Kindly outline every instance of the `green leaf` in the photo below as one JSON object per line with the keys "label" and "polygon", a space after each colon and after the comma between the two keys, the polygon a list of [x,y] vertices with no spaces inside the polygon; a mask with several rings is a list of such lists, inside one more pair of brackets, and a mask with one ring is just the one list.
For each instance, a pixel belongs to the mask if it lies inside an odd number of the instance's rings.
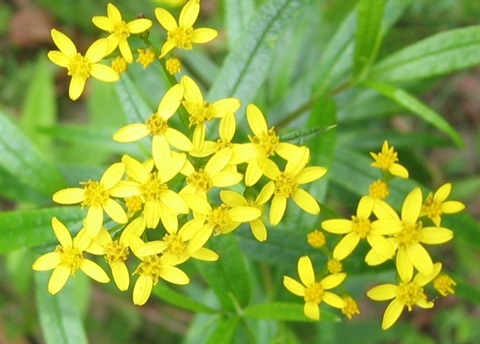
{"label": "green leaf", "polygon": [[80,301],[75,296],[75,283],[67,283],[63,289],[59,293],[54,296],[48,293],[47,287],[50,273],[42,272],[34,272],[36,288],[36,298],[41,327],[46,343],[73,343],[77,344],[84,343],[88,343],[87,338],[78,309],[75,303]]}
{"label": "green leaf", "polygon": [[73,235],[82,227],[82,222],[86,214],[80,207],[56,207],[51,208],[32,210],[22,210],[0,213],[0,253],[9,252],[20,248],[44,245],[52,245],[57,242],[55,235],[51,226],[51,219],[55,216],[67,226]]}
{"label": "green leaf", "polygon": [[21,182],[38,192],[49,195],[66,186],[64,179],[54,164],[49,161],[27,138],[10,120],[4,113],[0,112],[0,154],[1,152],[0,166]]}
{"label": "green leaf", "polygon": [[394,82],[420,79],[449,73],[480,64],[480,54],[479,50],[480,40],[480,26],[470,26],[436,34],[418,42],[406,47],[399,51],[385,58],[372,68],[370,77],[378,80]]}
{"label": "green leaf", "polygon": [[365,78],[371,65],[374,61],[377,55],[383,35],[382,30],[382,21],[385,5],[385,0],[361,0],[358,6],[357,25],[353,66],[353,80],[360,80]]}
{"label": "green leaf", "polygon": [[180,307],[184,309],[198,313],[216,313],[217,311],[209,307],[182,294],[175,291],[164,284],[160,283],[154,287],[153,292],[154,295],[173,305]]}
{"label": "green leaf", "polygon": [[224,0],[223,3],[225,11],[225,26],[227,34],[229,48],[232,50],[236,47],[236,45],[241,37],[241,33],[245,31],[247,27],[249,21],[255,12],[255,1],[236,1]]}
{"label": "green leaf", "polygon": [[0,196],[6,199],[23,203],[23,204],[48,205],[52,204],[52,199],[50,195],[43,194],[18,181],[17,177],[6,171],[0,166]]}
{"label": "green leaf", "polygon": [[237,311],[239,307],[245,306],[249,302],[251,295],[251,286],[250,279],[244,259],[244,254],[240,249],[234,235],[222,235],[216,237],[210,241],[212,243],[211,248],[215,250],[220,256],[219,261],[210,263],[204,262],[196,262],[196,265],[203,277],[214,291],[223,307],[232,311]]}
{"label": "green leaf", "polygon": [[241,39],[235,47],[228,55],[218,77],[209,92],[209,99],[214,100],[226,97],[233,96],[240,98],[243,104],[247,104],[253,100],[266,77],[270,66],[273,61],[276,41],[278,40],[284,28],[297,14],[301,8],[307,4],[309,0],[304,1],[296,0],[278,0],[280,1],[267,2],[258,10],[256,14],[248,24],[247,29]]}
{"label": "green leaf", "polygon": [[217,323],[216,328],[211,335],[207,338],[206,343],[210,344],[227,343],[231,343],[234,336],[240,320],[241,319],[237,316],[226,318],[221,318]]}
{"label": "green leaf", "polygon": [[[460,276],[452,273],[453,280],[458,284],[454,288],[457,295],[476,304],[480,304],[480,291],[477,285],[474,285]],[[478,238],[477,241],[478,243]]]}
{"label": "green leaf", "polygon": [[[305,316],[303,309],[304,305],[303,304],[280,302],[273,302],[269,303],[266,303],[249,306],[244,311],[243,316],[258,319],[276,320],[289,321],[297,321],[304,322],[309,321],[313,322],[315,321]],[[340,321],[339,317],[322,309],[320,321]]]}
{"label": "green leaf", "polygon": [[280,140],[283,142],[289,142],[298,145],[304,145],[307,141],[313,140],[326,133],[330,131],[336,127],[336,125],[331,125],[327,126],[321,127],[310,126],[306,129],[302,130],[298,130],[294,132],[286,134],[280,136]]}
{"label": "green leaf", "polygon": [[53,125],[56,121],[57,116],[56,105],[55,87],[53,77],[50,61],[46,58],[46,53],[43,51],[38,54],[38,56],[35,70],[28,88],[26,91],[26,97],[24,102],[21,123],[21,127],[26,136],[44,151],[48,151],[50,142],[49,138],[39,134],[38,129],[43,126]]}
{"label": "green leaf", "polygon": [[371,80],[367,80],[361,84],[376,90],[380,93],[409,110],[434,126],[449,136],[459,148],[464,146],[462,139],[458,133],[442,116],[413,96],[404,90],[395,86]]}

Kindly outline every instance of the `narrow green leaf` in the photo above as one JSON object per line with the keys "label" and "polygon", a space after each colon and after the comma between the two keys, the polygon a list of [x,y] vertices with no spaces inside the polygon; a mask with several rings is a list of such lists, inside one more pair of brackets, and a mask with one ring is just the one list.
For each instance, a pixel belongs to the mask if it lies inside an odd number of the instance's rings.
{"label": "narrow green leaf", "polygon": [[[310,321],[315,321],[305,316],[303,311],[304,305],[299,303],[272,302],[270,303],[258,304],[247,307],[244,311],[244,316],[257,319],[277,320],[288,321],[298,321],[303,322]],[[320,321],[340,321],[339,317],[322,309]]]}
{"label": "narrow green leaf", "polygon": [[1,167],[24,184],[41,193],[49,195],[66,185],[63,177],[54,164],[49,161],[27,138],[4,113],[0,112],[0,153],[1,157],[0,162]]}
{"label": "narrow green leaf", "polygon": [[54,296],[48,293],[47,287],[51,272],[35,272],[35,285],[37,306],[42,330],[46,343],[58,343],[73,344],[88,343],[87,338],[78,309],[75,304],[78,300],[75,294],[75,283],[67,283],[63,289],[59,293]]}
{"label": "narrow green leaf", "polygon": [[370,80],[361,83],[364,85],[376,90],[380,93],[409,110],[434,126],[449,136],[455,143],[459,147],[463,147],[463,142],[461,137],[449,123],[439,114],[409,93],[402,89],[392,85]]}
{"label": "narrow green leaf", "polygon": [[38,131],[39,127],[53,125],[56,121],[57,116],[56,112],[56,101],[54,80],[50,61],[47,59],[45,51],[41,51],[38,55],[35,70],[28,88],[26,91],[26,97],[24,102],[21,123],[21,127],[26,136],[44,151],[48,151],[50,142],[49,138],[41,135]]}
{"label": "narrow green leaf", "polygon": [[72,231],[72,235],[76,233],[82,226],[82,222],[86,214],[80,207],[55,207],[51,208],[32,210],[23,210],[0,213],[0,253],[3,253],[26,247],[31,247],[43,245],[54,245],[57,241],[51,225],[51,221],[52,217],[56,216]]}
{"label": "narrow green leaf", "polygon": [[25,204],[45,205],[49,205],[53,202],[50,195],[43,194],[18,181],[17,177],[6,171],[0,166],[0,196],[6,199],[13,201],[19,202]]}
{"label": "narrow green leaf", "polygon": [[239,307],[245,306],[249,302],[251,295],[251,287],[250,278],[245,264],[243,252],[241,251],[234,235],[222,235],[214,238],[211,242],[211,248],[215,250],[220,256],[219,261],[210,263],[200,262],[196,262],[196,265],[203,277],[214,291],[223,307],[233,311],[237,311]]}
{"label": "narrow green leaf", "polygon": [[358,5],[357,26],[354,57],[353,64],[353,80],[360,80],[364,78],[368,75],[369,68],[376,58],[383,36],[382,27],[382,21],[385,5],[385,0],[361,0]]}
{"label": "narrow green leaf", "polygon": [[480,26],[470,26],[436,34],[406,47],[382,60],[372,68],[370,77],[378,80],[394,82],[420,79],[453,72],[480,64]]}
{"label": "narrow green leaf", "polygon": [[206,343],[209,344],[228,343],[232,343],[237,328],[241,317],[235,316],[227,318],[223,318],[218,321],[216,328],[211,335],[207,338]]}
{"label": "narrow green leaf", "polygon": [[269,68],[274,58],[274,47],[285,26],[294,18],[301,8],[309,2],[309,0],[280,0],[272,2],[266,2],[257,12],[248,24],[248,28],[245,32],[240,41],[228,55],[218,77],[209,92],[209,99],[215,100],[226,97],[233,96],[240,98],[243,104],[247,104],[253,100],[261,86],[268,73]]}
{"label": "narrow green leaf", "polygon": [[322,127],[317,127],[308,125],[309,128],[302,130],[298,130],[294,132],[283,135],[281,135],[280,140],[283,142],[288,142],[293,143],[297,145],[304,145],[307,141],[313,140],[322,135],[330,131],[336,127],[335,125],[331,125]]}
{"label": "narrow green leaf", "polygon": [[164,284],[160,283],[154,287],[153,292],[154,295],[173,305],[180,307],[184,309],[198,313],[216,313],[217,311],[209,307],[182,294],[175,291]]}
{"label": "narrow green leaf", "polygon": [[255,12],[255,1],[237,1],[223,0],[223,3],[225,11],[225,26],[228,40],[228,44],[231,50],[234,49],[240,38],[242,32],[245,32],[249,21]]}

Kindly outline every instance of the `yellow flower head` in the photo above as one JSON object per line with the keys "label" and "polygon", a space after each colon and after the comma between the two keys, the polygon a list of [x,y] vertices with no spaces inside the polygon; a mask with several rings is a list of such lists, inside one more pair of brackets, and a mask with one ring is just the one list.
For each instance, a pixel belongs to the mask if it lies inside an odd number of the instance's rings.
{"label": "yellow flower head", "polygon": [[283,276],[283,284],[289,291],[298,296],[303,297],[305,301],[304,312],[307,317],[316,320],[320,320],[320,310],[319,306],[322,301],[333,307],[340,309],[344,308],[346,305],[345,301],[337,295],[328,291],[338,286],[347,278],[345,273],[332,274],[327,276],[318,282],[315,279],[315,275],[312,263],[308,256],[302,256],[298,262],[298,272],[301,282],[301,283],[288,276]]}
{"label": "yellow flower head", "polygon": [[434,304],[432,301],[428,301],[423,288],[426,285],[436,277],[441,269],[441,264],[439,263],[433,264],[432,273],[425,275],[418,273],[412,281],[412,275],[403,275],[400,270],[398,270],[401,280],[400,285],[387,284],[381,285],[373,288],[367,292],[368,297],[376,301],[383,301],[393,299],[387,308],[384,315],[382,323],[382,329],[386,330],[396,322],[405,307],[411,312],[413,306],[416,305],[422,308],[432,308]]}
{"label": "yellow flower head", "polygon": [[458,201],[446,201],[451,192],[452,184],[450,183],[446,183],[439,188],[434,194],[430,193],[427,197],[426,201],[423,203],[420,216],[426,216],[431,219],[436,226],[441,226],[441,218],[442,214],[450,214],[459,212],[465,209],[465,205]]}
{"label": "yellow flower head", "polygon": [[342,299],[345,301],[345,305],[342,309],[342,313],[345,314],[348,319],[353,319],[351,318],[355,315],[361,314],[357,303],[352,297],[348,296],[347,296]]}
{"label": "yellow flower head", "polygon": [[193,44],[206,43],[217,37],[218,33],[216,30],[208,28],[202,28],[194,29],[193,26],[199,14],[200,8],[200,0],[190,0],[183,8],[180,14],[178,25],[175,18],[166,10],[162,8],[155,8],[155,15],[159,23],[168,31],[167,40],[162,47],[160,57],[163,57],[175,48],[190,50]]}
{"label": "yellow flower head", "polygon": [[110,279],[101,267],[92,261],[83,257],[83,253],[87,248],[91,239],[84,237],[80,239],[81,233],[73,239],[64,224],[55,217],[52,220],[52,226],[56,236],[60,244],[56,247],[55,251],[43,255],[34,262],[32,269],[39,271],[54,270],[50,278],[48,286],[48,291],[53,295],[60,291],[64,286],[70,276],[74,276],[76,271],[79,269],[93,279],[101,283],[108,283]]}
{"label": "yellow flower head", "polygon": [[[310,167],[305,167],[310,159],[310,150],[306,147],[300,147],[296,155],[287,162],[284,172],[280,171],[276,164],[270,160],[265,161],[264,172],[267,177],[272,180],[265,186],[273,190],[273,198],[270,209],[270,224],[277,225],[281,220],[285,213],[287,203],[287,199],[292,198],[297,205],[305,211],[311,214],[317,214],[321,211],[319,205],[314,197],[304,190],[299,186],[308,183],[309,183],[322,177],[327,172],[326,168],[318,166]],[[274,185],[274,188],[269,187],[270,183]]]}
{"label": "yellow flower head", "polygon": [[409,174],[407,169],[401,165],[397,163],[398,159],[398,153],[394,151],[394,147],[389,147],[388,141],[384,141],[381,152],[377,154],[372,152],[370,154],[375,161],[371,165],[371,166],[379,168],[383,171],[388,171],[393,175],[402,178],[408,178]]}
{"label": "yellow flower head", "polygon": [[313,248],[317,248],[318,249],[323,247],[326,243],[326,239],[325,235],[322,231],[318,230],[314,230],[314,231],[308,234],[307,237],[307,241]]}
{"label": "yellow flower head", "polygon": [[443,296],[445,297],[449,295],[450,294],[455,294],[455,290],[452,288],[458,284],[451,278],[451,277],[446,274],[442,274],[440,275],[434,279],[433,284],[434,288]]}
{"label": "yellow flower head", "polygon": [[69,87],[69,95],[70,99],[75,100],[81,95],[84,89],[87,79],[91,76],[103,81],[112,82],[119,80],[119,75],[115,70],[108,66],[97,63],[104,58],[107,52],[108,43],[106,39],[100,39],[94,42],[87,50],[85,56],[77,52],[75,45],[67,36],[58,30],[52,29],[51,32],[52,39],[59,50],[53,50],[48,53],[48,58],[55,64],[61,67],[67,68],[69,74],[72,78]]}
{"label": "yellow flower head", "polygon": [[123,57],[119,56],[112,61],[111,66],[118,74],[124,73],[126,71],[128,64],[126,60]]}
{"label": "yellow flower head", "polygon": [[89,207],[85,221],[85,228],[91,237],[95,237],[100,230],[103,224],[103,211],[114,221],[122,224],[128,221],[125,211],[119,203],[110,197],[120,197],[122,198],[129,197],[138,193],[138,189],[134,185],[127,183],[121,181],[125,170],[125,165],[122,163],[115,163],[107,169],[99,181],[92,181],[82,182],[84,188],[69,188],[58,191],[53,196],[53,201],[62,204],[74,204],[81,203],[81,205]]}
{"label": "yellow flower head", "polygon": [[343,265],[341,262],[341,261],[334,259],[329,259],[327,263],[327,269],[331,274],[340,273],[343,269]]}
{"label": "yellow flower head", "polygon": [[172,58],[168,58],[165,62],[165,67],[169,74],[172,75],[176,74],[180,72],[182,68],[182,64],[180,60],[180,59],[173,57]]}
{"label": "yellow flower head", "polygon": [[133,63],[133,56],[127,39],[129,38],[131,34],[138,34],[147,31],[153,24],[151,20],[143,18],[134,20],[127,23],[123,20],[120,12],[116,6],[111,3],[107,5],[107,16],[94,16],[92,19],[93,24],[99,28],[110,33],[111,34],[107,37],[108,43],[107,55],[114,51],[118,46],[122,55],[128,63]]}
{"label": "yellow flower head", "polygon": [[369,196],[375,199],[382,200],[386,198],[388,196],[389,192],[388,185],[385,181],[378,179],[378,180],[370,184],[369,189]]}
{"label": "yellow flower head", "polygon": [[342,260],[352,253],[361,239],[366,239],[375,250],[387,256],[393,256],[392,252],[394,248],[387,240],[384,236],[393,234],[400,231],[402,226],[397,221],[386,225],[380,221],[371,222],[370,218],[375,202],[373,198],[364,195],[359,202],[356,216],[352,216],[352,220],[340,219],[335,219],[327,220],[322,222],[322,228],[326,231],[337,234],[346,234],[336,246],[333,253],[334,258],[338,260]]}
{"label": "yellow flower head", "polygon": [[155,56],[154,52],[149,49],[137,49],[139,55],[137,60],[135,61],[142,65],[144,69],[154,62],[155,58]]}

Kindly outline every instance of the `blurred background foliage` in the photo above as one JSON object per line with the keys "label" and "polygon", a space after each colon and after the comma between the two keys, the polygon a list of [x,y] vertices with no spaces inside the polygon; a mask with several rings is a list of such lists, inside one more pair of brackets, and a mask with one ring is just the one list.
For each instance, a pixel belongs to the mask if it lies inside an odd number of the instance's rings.
{"label": "blurred background foliage", "polygon": [[[319,226],[320,219],[294,217],[278,228],[270,229],[267,243],[257,243],[246,228],[240,228],[234,239],[225,237],[214,244],[223,258],[215,268],[187,262],[185,270],[194,277],[199,270],[207,281],[197,277],[189,286],[171,289],[159,284],[148,304],[136,308],[131,302],[130,291],[122,294],[112,285],[91,284],[81,273],[55,298],[34,285],[44,285],[50,274],[32,273],[31,264],[45,247],[5,249],[16,232],[0,236],[0,252],[9,252],[0,257],[0,343],[41,343],[50,340],[41,330],[39,315],[56,314],[79,343],[86,339],[75,321],[68,323],[71,312],[79,314],[91,343],[189,343],[230,341],[267,343],[471,343],[480,338],[479,249],[480,188],[479,169],[480,79],[478,66],[451,73],[403,81],[396,83],[442,115],[461,136],[465,147],[457,146],[436,128],[375,91],[343,82],[347,62],[340,61],[333,82],[310,80],[329,51],[331,39],[355,9],[356,1],[313,0],[268,43],[274,56],[263,83],[253,86],[253,94],[240,90],[263,109],[270,123],[285,133],[315,125],[337,124],[336,130],[314,142],[323,148],[315,151],[314,163],[331,168],[330,177],[318,186],[317,195],[327,207],[347,217],[354,211],[359,197],[377,176],[370,168],[369,151],[378,151],[385,138],[399,150],[401,161],[409,169],[412,179],[432,190],[449,180],[454,186],[452,198],[465,202],[468,213],[453,217],[446,224],[458,233],[453,241],[434,254],[444,259],[444,266],[458,282],[456,296],[437,300],[433,311],[417,309],[407,314],[391,330],[382,331],[380,327],[384,306],[366,299],[365,291],[374,284],[382,283],[392,277],[392,266],[367,269],[361,264],[365,251],[356,253],[361,263],[350,260],[346,268],[351,275],[345,287],[360,303],[361,315],[350,321],[339,321],[341,314],[325,311],[319,323],[255,319],[253,309],[249,317],[235,317],[228,311],[208,313],[223,304],[209,286],[215,273],[238,279],[237,293],[251,304],[276,301],[300,302],[284,289],[280,277],[286,273],[295,276],[296,261],[301,254],[316,254],[306,243],[305,234]],[[68,76],[46,59],[46,52],[53,48],[49,30],[54,27],[66,32],[82,52],[100,34],[91,22],[91,16],[105,14],[107,0],[12,0],[0,2],[0,112],[9,119],[0,123],[1,135],[25,146],[17,151],[45,162],[40,171],[33,170],[30,180],[0,166],[0,206],[2,211],[39,209],[53,206],[48,192],[98,176],[123,153],[138,154],[137,147],[113,142],[110,137],[129,117],[121,89],[90,79],[84,96],[75,103],[68,99]],[[391,26],[384,38],[377,60],[431,35],[453,29],[480,24],[480,2],[475,0],[423,0],[399,2],[384,14]],[[228,52],[238,46],[251,18],[267,0],[202,0],[201,24],[220,30],[220,37],[212,43],[181,56],[189,73],[214,95],[222,94],[215,82]],[[154,110],[167,85],[157,64],[144,71],[137,63],[128,70],[133,88],[146,107]],[[153,20],[153,8],[163,5],[178,13],[177,1],[115,1],[125,18],[133,18],[142,13]],[[394,203],[399,203],[415,183],[394,183]],[[53,244],[51,229],[38,226],[38,235],[48,239],[43,246]],[[308,104],[314,82],[326,95]],[[52,185],[31,185],[42,180],[37,173],[48,175]],[[227,271],[239,263],[222,251],[234,257],[245,256],[235,273]],[[156,23],[150,39],[160,41],[161,31]],[[313,259],[319,271],[326,259],[319,255]],[[65,210],[65,214],[78,221],[82,214]],[[19,138],[16,130],[20,130],[37,148]],[[31,219],[22,223],[33,228],[35,221]],[[22,231],[20,216],[18,231]]]}

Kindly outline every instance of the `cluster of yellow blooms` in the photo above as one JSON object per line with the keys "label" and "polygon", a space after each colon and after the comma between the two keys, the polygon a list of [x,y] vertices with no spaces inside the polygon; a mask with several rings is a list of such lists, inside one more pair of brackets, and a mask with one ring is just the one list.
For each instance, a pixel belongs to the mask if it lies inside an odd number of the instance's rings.
{"label": "cluster of yellow blooms", "polygon": [[[130,287],[131,266],[137,264],[132,275],[138,275],[133,290],[133,304],[143,305],[160,279],[179,285],[188,284],[191,280],[178,266],[192,258],[212,262],[219,258],[217,253],[203,246],[214,236],[230,233],[243,223],[248,223],[255,238],[261,242],[267,240],[267,220],[271,227],[279,224],[284,216],[289,198],[305,212],[315,215],[320,212],[318,201],[300,186],[318,180],[326,173],[326,168],[308,165],[311,153],[308,148],[281,141],[273,127],[269,127],[261,110],[254,104],[247,104],[246,115],[251,132],[246,142],[233,142],[236,131],[236,113],[241,105],[239,98],[226,98],[211,102],[205,99],[200,88],[191,77],[184,75],[163,94],[156,111],[143,123],[128,124],[114,133],[113,139],[118,142],[133,142],[145,139],[151,141],[151,158],[141,162],[127,154],[110,166],[98,181],[90,180],[80,183],[82,187],[62,189],[53,195],[53,200],[60,204],[78,204],[87,209],[82,228],[74,238],[58,218],[52,218],[52,227],[60,243],[55,250],[40,257],[32,266],[36,271],[53,270],[48,286],[51,295],[59,292],[70,277],[79,269],[98,282],[107,283],[111,279],[100,266],[87,258],[86,254],[104,256],[118,288],[123,291]],[[322,301],[341,310],[349,318],[359,313],[358,305],[351,296],[341,297],[330,291],[347,279],[341,262],[351,254],[362,238],[372,247],[364,260],[373,267],[394,258],[400,280],[400,285],[387,284],[373,288],[366,294],[374,300],[393,300],[385,313],[382,327],[386,329],[396,321],[405,306],[410,310],[414,304],[427,309],[433,306],[424,293],[423,287],[431,281],[443,296],[453,292],[454,281],[446,275],[438,276],[442,264],[433,262],[423,244],[440,244],[452,239],[452,231],[441,226],[441,215],[461,211],[464,206],[460,202],[446,201],[452,186],[447,184],[423,201],[421,188],[416,188],[406,197],[400,215],[384,200],[388,193],[388,183],[393,177],[408,178],[408,171],[398,163],[397,153],[385,142],[380,153],[371,155],[375,161],[372,165],[382,170],[384,177],[371,184],[369,194],[360,200],[356,214],[351,220],[341,219],[326,220],[320,224],[324,231],[344,235],[331,254],[326,247],[326,235],[318,229],[308,235],[308,241],[313,247],[325,249],[329,257],[326,269],[329,274],[318,280],[309,256],[302,256],[297,263],[301,283],[288,276],[283,277],[286,289],[305,299],[304,314],[313,319],[320,319],[319,305]],[[211,28],[193,28],[200,10],[200,0],[189,0],[183,8],[178,21],[164,8],[155,8],[155,17],[167,32],[167,37],[161,48],[157,48],[146,39],[153,22],[145,17],[126,22],[114,4],[107,4],[107,16],[93,16],[93,24],[110,35],[94,42],[83,55],[77,52],[75,45],[65,34],[53,29],[51,35],[59,50],[49,52],[48,57],[54,63],[67,69],[70,76],[69,97],[75,101],[82,93],[89,76],[113,83],[134,59],[129,40],[134,34],[143,39],[147,46],[137,50],[139,62],[144,68],[158,60],[171,75],[182,69],[181,61],[171,53],[176,49],[192,49],[193,44],[209,42],[219,34]],[[181,111],[188,115],[189,132],[183,133],[169,121]],[[207,140],[207,123],[218,123],[218,139]],[[111,56],[111,67],[98,62]],[[423,226],[422,217],[432,222],[431,226]],[[151,236],[148,230],[156,230]]]}
{"label": "cluster of yellow blooms", "polygon": [[421,189],[417,187],[407,195],[403,203],[400,216],[384,199],[389,194],[388,184],[394,177],[408,178],[408,170],[398,163],[397,153],[385,140],[380,153],[370,153],[374,161],[371,165],[382,170],[382,178],[369,185],[369,194],[361,198],[358,204],[356,214],[350,219],[329,219],[321,223],[322,229],[327,232],[342,235],[341,239],[335,246],[331,254],[327,247],[325,234],[317,229],[308,235],[308,243],[315,248],[322,248],[330,259],[327,264],[327,269],[330,275],[316,282],[311,261],[308,256],[301,257],[298,263],[298,272],[303,285],[287,276],[284,277],[284,286],[293,293],[305,299],[304,314],[313,319],[319,319],[319,304],[323,301],[334,307],[342,309],[343,313],[349,318],[360,312],[356,303],[349,295],[342,299],[333,293],[325,291],[341,284],[346,278],[341,262],[351,254],[363,238],[371,248],[364,259],[367,266],[375,266],[394,259],[399,278],[399,285],[385,284],[373,288],[366,293],[371,299],[379,301],[394,299],[386,309],[382,324],[382,329],[387,329],[395,323],[406,306],[410,312],[414,305],[424,308],[433,308],[433,301],[428,301],[423,288],[433,280],[433,286],[443,296],[454,293],[453,287],[456,283],[446,274],[439,275],[442,264],[433,262],[424,244],[433,245],[445,243],[453,238],[453,231],[441,226],[441,218],[443,214],[455,213],[464,209],[464,205],[457,201],[447,201],[452,185],[448,183],[440,187],[434,194],[430,193],[424,201]]}
{"label": "cluster of yellow blooms", "polygon": [[[301,208],[312,215],[320,212],[319,202],[299,186],[321,178],[326,172],[324,167],[307,166],[310,159],[309,148],[280,141],[273,127],[269,128],[261,110],[254,104],[247,105],[246,116],[252,133],[244,143],[233,142],[236,129],[235,113],[241,106],[240,99],[228,98],[210,102],[205,100],[200,88],[192,78],[185,75],[163,95],[156,111],[143,123],[128,124],[114,133],[113,139],[118,142],[133,142],[151,137],[151,158],[141,162],[128,155],[110,166],[98,181],[90,180],[80,183],[82,187],[62,189],[53,195],[53,201],[62,204],[78,204],[87,209],[84,226],[73,240],[66,226],[57,218],[52,218],[52,227],[60,243],[55,250],[40,257],[33,265],[34,270],[54,270],[47,288],[53,295],[63,288],[68,279],[79,269],[98,282],[107,283],[110,279],[101,267],[85,257],[86,253],[104,256],[111,269],[114,281],[120,290],[128,290],[130,283],[129,265],[138,263],[133,273],[138,275],[133,291],[133,303],[140,306],[147,301],[155,284],[161,279],[180,285],[189,283],[190,279],[178,266],[191,258],[207,261],[216,261],[220,256],[204,246],[212,236],[230,233],[243,223],[249,223],[253,234],[260,242],[267,239],[266,220],[273,226],[282,221],[290,197]],[[119,78],[117,71],[125,70],[134,59],[127,39],[133,34],[143,33],[152,26],[152,21],[142,18],[126,23],[115,5],[107,4],[108,17],[97,16],[92,19],[96,26],[108,32],[109,36],[93,43],[84,56],[77,52],[74,43],[61,32],[52,29],[52,37],[59,50],[49,52],[48,57],[56,64],[66,68],[72,77],[69,93],[71,99],[77,99],[83,91],[87,78],[92,76],[105,81],[114,81]],[[205,43],[217,36],[217,31],[208,28],[192,29],[200,10],[199,0],[190,0],[182,9],[178,25],[171,13],[159,7],[155,11],[156,18],[168,32],[166,41],[159,52],[160,63],[174,48],[191,49],[193,43]],[[169,123],[181,107],[188,113],[189,133],[183,133]],[[144,67],[155,60],[154,47],[139,51],[139,60]],[[218,140],[207,141],[206,124],[217,121],[218,127]],[[101,59],[115,51],[118,46],[121,56],[113,60],[113,68],[98,63]],[[181,68],[180,61],[171,58],[165,62],[176,70]],[[148,229],[162,232],[151,236],[162,240],[149,240]],[[111,228],[106,228],[105,214],[115,225]]]}

